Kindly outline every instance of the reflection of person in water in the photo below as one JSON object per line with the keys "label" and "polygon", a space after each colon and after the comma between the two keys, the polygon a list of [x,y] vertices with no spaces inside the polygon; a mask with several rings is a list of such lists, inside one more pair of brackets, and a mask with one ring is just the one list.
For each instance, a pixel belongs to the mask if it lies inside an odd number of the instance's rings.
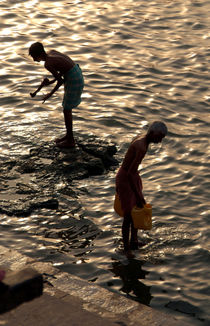
{"label": "reflection of person in water", "polygon": [[[138,249],[137,229],[135,229],[133,225],[131,213],[132,209],[135,205],[139,207],[144,207],[145,201],[142,191],[142,182],[138,172],[138,168],[147,152],[150,143],[160,143],[167,133],[167,128],[164,123],[159,121],[154,121],[151,125],[148,130],[146,135],[142,136],[138,136],[134,138],[129,147],[126,153],[125,157],[116,177],[116,191],[119,197],[124,215],[122,227],[122,234],[124,249],[124,251],[127,256],[131,256],[132,254],[130,250]],[[131,236],[129,235],[131,230]]]}
{"label": "reflection of person in water", "polygon": [[115,275],[121,278],[123,283],[123,287],[120,289],[125,293],[130,295],[130,296],[134,295],[134,299],[139,302],[146,305],[149,305],[152,298],[151,294],[150,293],[150,287],[146,285],[139,281],[139,279],[145,279],[145,277],[149,272],[142,270],[141,266],[142,268],[143,263],[137,260],[133,259],[131,260],[130,260],[128,265],[123,265],[121,262],[117,261],[112,264],[113,268],[111,270]]}

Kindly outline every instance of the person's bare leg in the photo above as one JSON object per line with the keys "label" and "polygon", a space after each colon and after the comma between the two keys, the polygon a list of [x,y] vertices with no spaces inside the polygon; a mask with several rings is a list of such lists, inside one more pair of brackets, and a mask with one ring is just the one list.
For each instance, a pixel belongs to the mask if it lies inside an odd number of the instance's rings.
{"label": "person's bare leg", "polygon": [[130,212],[129,214],[125,214],[123,221],[122,228],[122,234],[124,250],[124,254],[129,258],[133,258],[134,256],[131,251],[130,248],[129,240],[129,236],[131,224],[132,218]]}
{"label": "person's bare leg", "polygon": [[138,248],[138,237],[137,232],[138,234],[138,229],[135,229],[133,224],[133,220],[131,223],[131,233],[130,248],[132,250],[137,250]]}
{"label": "person's bare leg", "polygon": [[60,140],[56,142],[58,147],[63,148],[70,148],[75,147],[75,142],[73,134],[73,126],[72,115],[72,111],[70,110],[64,110],[64,118],[66,129],[67,132],[65,136],[60,139]]}
{"label": "person's bare leg", "polygon": [[131,232],[130,249],[133,250],[137,250],[142,247],[146,245],[146,242],[140,241],[138,239],[138,229],[135,229],[133,224],[133,220],[131,226]]}

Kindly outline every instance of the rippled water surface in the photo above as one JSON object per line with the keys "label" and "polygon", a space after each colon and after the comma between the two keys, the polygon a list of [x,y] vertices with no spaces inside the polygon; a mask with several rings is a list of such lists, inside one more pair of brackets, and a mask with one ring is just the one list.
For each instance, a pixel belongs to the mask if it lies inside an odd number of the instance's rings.
{"label": "rippled water surface", "polygon": [[[118,253],[121,236],[121,220],[113,211],[114,181],[116,170],[106,175],[77,182],[77,186],[88,189],[88,193],[81,191],[80,199],[86,215],[101,231],[85,254],[77,249],[65,250],[60,239],[44,238],[42,231],[57,223],[55,212],[44,211],[40,214],[20,218],[1,216],[0,243],[40,259],[52,262],[64,270],[118,292],[127,293],[133,298],[141,301],[142,290],[146,296],[145,303],[189,321],[194,325],[208,325],[210,321],[209,313],[210,299],[210,269],[209,162],[209,112],[210,92],[209,88],[210,44],[210,2],[203,0],[162,0],[68,1],[8,0],[0,2],[0,70],[1,76],[0,95],[0,157],[1,161],[29,152],[31,145],[43,139],[51,142],[56,136],[64,131],[61,103],[62,99],[62,88],[44,104],[40,101],[44,91],[32,100],[28,94],[37,87],[42,77],[47,75],[42,64],[33,62],[28,55],[28,48],[32,42],[42,41],[47,49],[56,49],[70,55],[82,67],[86,84],[81,105],[74,110],[74,128],[88,133],[92,131],[99,136],[113,139],[118,145],[118,158],[121,162],[126,150],[134,135],[145,130],[152,120],[162,120],[167,124],[169,132],[158,154],[151,148],[141,167],[145,198],[153,205],[153,229],[149,232],[139,232],[139,238],[147,243],[136,255],[136,260],[129,262]],[[184,312],[175,311],[180,304]]]}

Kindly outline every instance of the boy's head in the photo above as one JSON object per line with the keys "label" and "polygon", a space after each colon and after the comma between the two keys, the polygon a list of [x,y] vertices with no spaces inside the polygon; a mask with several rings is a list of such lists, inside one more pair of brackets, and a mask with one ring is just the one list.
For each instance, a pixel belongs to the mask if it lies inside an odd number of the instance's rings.
{"label": "boy's head", "polygon": [[35,42],[37,43],[34,43],[30,46],[29,51],[29,55],[31,55],[35,62],[36,61],[40,61],[44,59],[46,55],[46,53],[44,49],[43,44],[39,42]]}
{"label": "boy's head", "polygon": [[166,135],[168,131],[166,126],[163,122],[159,121],[154,121],[150,126],[147,133],[147,138],[148,138],[150,142],[157,143],[161,142],[162,140]]}

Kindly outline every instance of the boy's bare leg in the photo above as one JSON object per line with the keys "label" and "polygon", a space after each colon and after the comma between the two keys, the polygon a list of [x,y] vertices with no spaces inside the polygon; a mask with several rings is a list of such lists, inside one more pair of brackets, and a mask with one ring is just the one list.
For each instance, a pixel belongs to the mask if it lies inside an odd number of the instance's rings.
{"label": "boy's bare leg", "polygon": [[138,240],[138,229],[135,229],[133,225],[133,221],[132,220],[131,229],[131,233],[130,248],[132,250],[137,250],[147,244],[145,243],[147,242],[139,241]]}
{"label": "boy's bare leg", "polygon": [[73,126],[72,117],[72,111],[70,110],[64,110],[64,119],[67,132],[66,135],[59,140],[56,141],[58,147],[63,148],[70,148],[75,147],[75,141],[73,135],[73,131],[72,124]]}
{"label": "boy's bare leg", "polygon": [[131,251],[130,249],[129,238],[130,229],[132,221],[132,218],[130,212],[129,214],[125,214],[123,221],[122,228],[122,234],[124,250],[125,255],[129,258],[133,258],[134,256]]}
{"label": "boy's bare leg", "polygon": [[131,233],[130,248],[132,250],[137,250],[138,248],[138,239],[137,232],[138,234],[138,229],[135,229],[133,224],[133,220],[131,223]]}

